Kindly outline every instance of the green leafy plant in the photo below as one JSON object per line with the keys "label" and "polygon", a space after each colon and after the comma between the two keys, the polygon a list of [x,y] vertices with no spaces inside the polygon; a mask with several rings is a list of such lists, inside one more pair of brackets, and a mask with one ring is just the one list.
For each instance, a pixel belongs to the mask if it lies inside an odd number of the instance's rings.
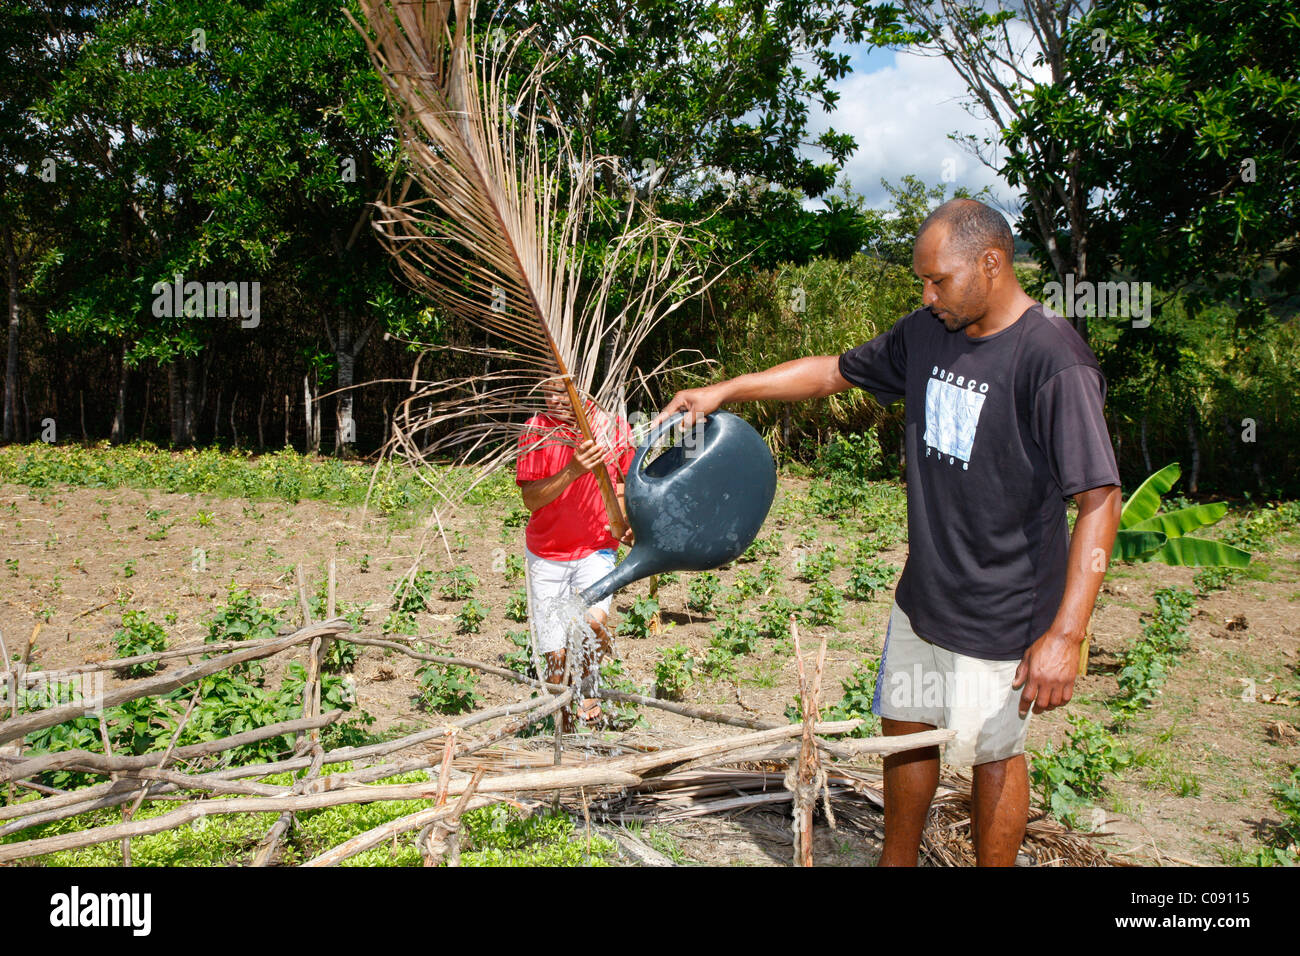
{"label": "green leafy plant", "polygon": [[510,554],[505,557],[504,566],[504,570],[506,582],[509,583],[522,579],[524,575],[524,563],[521,556],[514,554]]}
{"label": "green leafy plant", "polygon": [[461,608],[455,617],[458,633],[464,634],[471,633],[479,633],[483,622],[486,618],[489,611],[488,607],[478,600],[471,597]]}
{"label": "green leafy plant", "polygon": [[618,633],[634,639],[642,639],[650,637],[653,632],[653,623],[660,610],[659,601],[649,597],[637,597],[624,616],[618,627]]}
{"label": "green leafy plant", "polygon": [[696,662],[689,648],[681,644],[659,650],[659,658],[655,666],[656,689],[659,697],[669,700],[681,700],[684,693],[693,683],[692,673]]}
{"label": "green leafy plant", "polygon": [[825,626],[838,624],[842,620],[844,612],[844,597],[838,588],[828,581],[819,581],[810,588],[808,596],[802,606],[802,612],[812,626]]}
{"label": "green leafy plant", "polygon": [[1165,680],[1168,667],[1187,646],[1189,640],[1186,630],[1191,618],[1191,611],[1196,596],[1184,588],[1160,588],[1154,594],[1156,611],[1143,626],[1141,638],[1119,656],[1121,668],[1117,676],[1119,692],[1109,704],[1118,719],[1125,720],[1154,703]]}
{"label": "green leafy plant", "polygon": [[892,583],[898,569],[879,560],[858,556],[850,567],[846,591],[849,597],[859,601],[870,601],[881,591],[887,589]]}
{"label": "green leafy plant", "polygon": [[[819,719],[825,721],[863,720],[862,724],[846,736],[864,738],[879,735],[881,726],[880,719],[871,711],[879,666],[879,658],[870,657],[865,659],[849,676],[841,681],[842,697],[834,704],[822,707]],[[796,697],[784,712],[787,720],[793,723],[802,721],[800,698]]]}
{"label": "green leafy plant", "polygon": [[1105,778],[1127,767],[1132,759],[1131,754],[1117,744],[1113,737],[1099,724],[1080,715],[1067,714],[1071,727],[1059,750],[1050,743],[1031,757],[1030,775],[1032,784],[1042,792],[1044,802],[1053,816],[1073,826],[1078,826],[1077,813],[1104,792]]}
{"label": "green leafy plant", "polygon": [[509,620],[517,622],[525,622],[528,618],[528,603],[525,589],[519,588],[512,592],[507,601],[505,615]]}
{"label": "green leafy plant", "polygon": [[791,615],[798,616],[799,608],[794,602],[782,596],[774,596],[760,606],[759,630],[764,637],[773,640],[783,640],[791,637],[790,624]]}
{"label": "green leafy plant", "polygon": [[441,576],[440,593],[443,598],[449,600],[464,600],[471,597],[475,589],[480,583],[478,578],[468,566],[462,565],[448,571],[443,572]]}
{"label": "green leafy plant", "polygon": [[711,613],[714,609],[716,600],[721,589],[721,583],[718,575],[712,572],[706,571],[692,576],[688,588],[688,608],[704,613]]}
{"label": "green leafy plant", "polygon": [[[164,650],[166,645],[166,635],[162,627],[150,620],[148,614],[141,610],[126,610],[122,616],[122,626],[114,635],[113,639],[116,649],[116,657],[123,658],[147,654]],[[155,673],[158,667],[157,660],[130,665],[121,669],[126,676],[133,677],[147,676]]]}
{"label": "green leafy plant", "polygon": [[1179,463],[1172,463],[1147,478],[1123,505],[1119,526],[1112,552],[1112,559],[1131,562],[1155,561],[1169,565],[1246,567],[1250,561],[1250,553],[1226,543],[1193,537],[1188,533],[1218,522],[1227,512],[1227,504],[1222,502],[1182,508],[1160,514],[1161,497],[1174,486],[1181,474]]}
{"label": "green leafy plant", "polygon": [[804,554],[799,564],[799,577],[806,582],[814,583],[826,580],[836,565],[837,557],[837,550],[834,544],[828,544],[818,551]]}
{"label": "green leafy plant", "polygon": [[508,631],[505,636],[513,646],[513,650],[506,652],[503,656],[503,662],[512,670],[527,677],[536,677],[529,634],[521,631]]}
{"label": "green leafy plant", "polygon": [[[624,732],[646,724],[636,704],[623,702],[603,701],[602,706],[602,723],[607,729],[618,732]],[[600,679],[602,684],[612,689],[628,693],[638,694],[643,692],[625,676],[622,661],[611,657],[600,665]]]}
{"label": "green leafy plant", "polygon": [[416,673],[419,683],[416,699],[418,705],[427,711],[449,714],[456,714],[470,711],[483,699],[476,691],[479,678],[475,672],[467,668],[428,662],[417,668]]}

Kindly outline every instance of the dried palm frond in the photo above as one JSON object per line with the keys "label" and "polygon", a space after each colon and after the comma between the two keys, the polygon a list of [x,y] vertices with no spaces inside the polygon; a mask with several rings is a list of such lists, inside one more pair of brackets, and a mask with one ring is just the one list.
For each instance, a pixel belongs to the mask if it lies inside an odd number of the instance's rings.
{"label": "dried palm frond", "polygon": [[[472,479],[458,488],[461,493],[516,456],[516,440],[529,416],[544,409],[540,388],[548,380],[564,385],[571,421],[582,437],[612,443],[612,423],[625,409],[635,351],[657,323],[702,287],[697,273],[683,263],[689,244],[684,227],[643,212],[633,217],[633,198],[600,261],[588,263],[585,241],[598,205],[595,184],[607,157],[595,156],[589,142],[564,127],[546,96],[543,81],[556,59],[543,49],[531,66],[520,66],[528,33],[484,45],[474,39],[474,0],[359,0],[369,31],[358,24],[387,90],[405,165],[380,202],[377,228],[408,282],[438,307],[488,334],[485,342],[442,347],[440,356],[472,357],[483,373],[452,378],[422,377],[418,360],[409,381],[410,396],[397,409],[389,453],[418,463],[453,452],[460,461],[475,463]],[[626,527],[608,474],[602,467],[596,471],[615,536]],[[446,495],[446,480],[431,469],[420,469],[421,477]],[[555,429],[542,442],[575,443],[566,430]],[[595,383],[603,359],[603,379]]]}

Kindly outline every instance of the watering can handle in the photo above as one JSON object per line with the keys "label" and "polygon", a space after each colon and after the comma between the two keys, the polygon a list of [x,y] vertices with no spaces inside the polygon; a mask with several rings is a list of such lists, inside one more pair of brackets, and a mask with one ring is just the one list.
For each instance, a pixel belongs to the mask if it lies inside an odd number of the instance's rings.
{"label": "watering can handle", "polygon": [[651,429],[636,451],[635,457],[629,467],[627,478],[629,484],[635,481],[652,481],[654,477],[644,475],[641,470],[641,465],[648,452],[655,447],[657,441],[666,431],[679,424],[684,417],[685,412],[676,412],[659,424]]}

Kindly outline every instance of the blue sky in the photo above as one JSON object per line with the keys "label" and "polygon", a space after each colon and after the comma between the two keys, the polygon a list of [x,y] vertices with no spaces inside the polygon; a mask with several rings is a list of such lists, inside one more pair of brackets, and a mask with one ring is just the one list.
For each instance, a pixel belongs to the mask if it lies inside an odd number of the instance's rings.
{"label": "blue sky", "polygon": [[[870,206],[885,209],[890,199],[880,183],[882,178],[894,183],[910,172],[931,185],[940,184],[947,172],[951,186],[964,186],[974,191],[986,186],[992,187],[994,203],[1006,212],[1017,207],[1017,193],[964,149],[947,138],[949,133],[989,135],[996,131],[990,121],[970,114],[962,105],[967,98],[965,88],[946,59],[862,46],[843,48],[851,54],[852,74],[832,85],[842,95],[835,111],[828,115],[814,105],[810,119],[811,139],[830,127],[853,136],[859,147],[844,169],[855,191],[865,195]],[[825,159],[821,151],[811,151],[818,159]]]}

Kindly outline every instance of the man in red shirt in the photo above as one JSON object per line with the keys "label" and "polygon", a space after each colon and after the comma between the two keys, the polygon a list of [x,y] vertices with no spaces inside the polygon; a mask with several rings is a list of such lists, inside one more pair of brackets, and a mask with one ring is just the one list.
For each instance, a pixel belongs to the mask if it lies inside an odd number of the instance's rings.
{"label": "man in red shirt", "polygon": [[[584,683],[593,677],[600,660],[612,651],[607,624],[610,596],[587,610],[587,626],[574,627],[581,612],[577,594],[613,570],[618,540],[611,535],[608,518],[594,470],[604,461],[621,502],[624,478],[634,453],[626,421],[613,422],[592,405],[587,414],[598,441],[582,440],[575,427],[564,389],[558,383],[546,386],[548,412],[528,419],[526,433],[520,437],[516,479],[525,505],[532,513],[526,528],[526,562],[529,606],[537,654],[546,657],[546,681],[553,683],[563,682],[570,632],[574,633]],[[593,720],[600,715],[599,700],[584,700],[578,712],[582,720]]]}

